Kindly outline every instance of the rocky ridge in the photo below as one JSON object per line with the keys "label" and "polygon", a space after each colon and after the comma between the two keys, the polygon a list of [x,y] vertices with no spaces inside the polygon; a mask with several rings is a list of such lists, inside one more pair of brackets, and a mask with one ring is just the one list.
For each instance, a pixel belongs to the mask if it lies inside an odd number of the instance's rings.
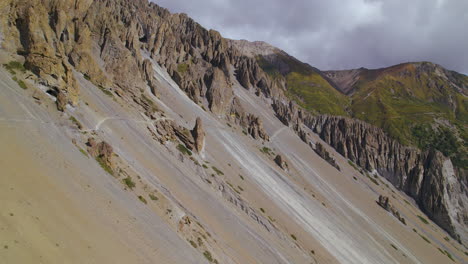
{"label": "rocky ridge", "polygon": [[[391,138],[381,129],[361,121],[349,118],[324,115],[316,116],[306,114],[293,104],[278,106],[276,101],[276,107],[280,120],[285,120],[289,123],[302,123],[308,127],[339,153],[369,172],[375,172],[386,178],[396,187],[411,196],[425,213],[436,223],[443,228],[455,238],[460,241],[466,236],[466,226],[468,222],[468,215],[465,210],[468,206],[466,172],[463,170],[455,170],[449,158],[445,157],[439,151],[422,151],[416,148],[404,146]],[[297,131],[300,136],[301,131]]]}
{"label": "rocky ridge", "polygon": [[[138,98],[147,85],[156,96],[158,83],[150,74],[152,65],[145,57],[150,57],[166,68],[172,78],[195,103],[208,107],[213,113],[222,115],[244,127],[253,138],[269,140],[260,118],[244,111],[232,91],[232,84],[237,81],[245,88],[272,100],[272,106],[280,120],[286,125],[291,125],[305,142],[307,135],[299,124],[304,124],[343,155],[369,171],[377,171],[415,199],[428,216],[454,236],[458,238],[458,232],[465,230],[468,220],[466,213],[466,175],[455,175],[450,161],[438,152],[424,152],[403,146],[386,136],[384,132],[363,122],[340,117],[314,116],[301,109],[284,96],[285,80],[271,78],[262,69],[254,58],[246,56],[215,31],[205,29],[184,14],[170,14],[167,10],[145,0],[123,0],[111,1],[73,0],[56,1],[48,0],[18,1],[8,0],[0,3],[1,23],[5,38],[1,44],[4,49],[25,56],[25,66],[37,75],[40,83],[46,85],[57,98],[57,108],[63,112],[67,104],[76,105],[80,99],[78,86],[74,72],[79,72],[96,85],[105,90],[114,92],[120,96]],[[189,148],[200,151],[203,140],[200,133],[201,123],[192,133],[167,120],[156,122],[157,130],[167,139],[176,137]]]}

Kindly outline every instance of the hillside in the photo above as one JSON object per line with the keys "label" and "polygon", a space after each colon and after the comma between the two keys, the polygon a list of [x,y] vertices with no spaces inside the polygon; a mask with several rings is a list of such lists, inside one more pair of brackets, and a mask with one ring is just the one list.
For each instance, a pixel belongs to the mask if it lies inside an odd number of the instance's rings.
{"label": "hillside", "polygon": [[[351,263],[356,264],[393,263],[466,263],[468,235],[466,222],[468,203],[466,182],[458,177],[451,160],[436,151],[424,151],[395,142],[379,128],[355,119],[319,114],[334,110],[350,116],[352,104],[348,96],[338,91],[322,72],[295,59],[265,43],[257,42],[252,47],[245,41],[237,46],[213,30],[207,30],[185,14],[175,14],[147,0],[2,0],[0,4],[0,227],[0,263],[137,263],[270,264]],[[315,107],[323,101],[306,102],[318,96],[332,105],[327,111]],[[280,53],[283,59],[266,58],[271,51]],[[287,88],[290,83],[296,84],[295,92]]]}
{"label": "hillside", "polygon": [[[406,145],[413,145],[425,150],[433,148],[442,152],[445,156],[450,157],[456,166],[464,170],[468,169],[467,135],[468,76],[447,70],[438,65],[429,62],[413,63],[407,63],[381,69],[371,70],[363,68],[351,70],[335,71],[321,71],[290,56],[283,51],[270,49],[270,54],[255,54],[256,58],[263,69],[274,78],[282,78],[287,85],[286,94],[304,108],[314,113],[337,115],[356,118],[382,128],[393,138]],[[252,56],[250,51],[246,56]]]}

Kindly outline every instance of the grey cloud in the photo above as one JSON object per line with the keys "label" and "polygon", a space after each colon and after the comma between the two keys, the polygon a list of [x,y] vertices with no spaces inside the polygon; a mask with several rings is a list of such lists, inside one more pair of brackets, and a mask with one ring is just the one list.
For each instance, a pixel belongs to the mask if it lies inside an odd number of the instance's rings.
{"label": "grey cloud", "polygon": [[158,4],[174,12],[185,12],[205,27],[218,30],[226,37],[235,39],[262,40],[280,48],[308,63],[321,69],[342,69],[363,67],[372,68],[384,67],[408,61],[431,61],[453,70],[468,74],[468,0],[462,0],[295,0],[153,0]]}

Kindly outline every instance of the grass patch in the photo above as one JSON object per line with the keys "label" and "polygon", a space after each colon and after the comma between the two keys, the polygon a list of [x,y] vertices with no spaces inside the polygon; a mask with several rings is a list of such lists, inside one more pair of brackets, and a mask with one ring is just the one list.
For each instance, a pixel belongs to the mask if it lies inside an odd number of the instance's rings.
{"label": "grass patch", "polygon": [[352,161],[348,160],[348,164],[353,167],[356,171],[359,171],[358,166],[357,168],[356,163],[355,165]]}
{"label": "grass patch", "polygon": [[130,189],[132,190],[135,186],[136,187],[135,181],[134,183],[132,179],[129,175],[127,178],[123,179],[123,183]]}
{"label": "grass patch", "polygon": [[214,261],[212,256],[210,252],[208,251],[204,251],[204,252],[203,254],[206,259],[211,263]]}
{"label": "grass patch", "polygon": [[190,156],[192,156],[192,152],[188,149],[182,144],[179,144],[177,147],[178,150],[183,154]]}
{"label": "grass patch", "polygon": [[23,64],[17,61],[11,61],[8,63],[3,65],[7,71],[8,71],[13,75],[17,74],[16,73],[16,71],[21,71],[19,72],[25,73],[26,71],[26,69]]}
{"label": "grass patch", "polygon": [[265,154],[269,155],[271,151],[271,149],[267,147],[264,147],[260,149],[261,152]]}
{"label": "grass patch", "polygon": [[243,176],[239,174],[239,177],[242,179],[240,180],[244,180],[244,177]]}
{"label": "grass patch", "polygon": [[428,220],[423,217],[419,215],[416,216],[425,224],[429,224]]}
{"label": "grass patch", "polygon": [[196,243],[192,240],[189,241],[189,243],[193,246],[191,247],[197,248],[198,247]]}
{"label": "grass patch", "polygon": [[159,199],[159,198],[152,194],[149,194],[149,198],[154,201],[158,201]]}
{"label": "grass patch", "polygon": [[205,164],[204,164],[201,166],[205,169],[206,169],[210,168]]}
{"label": "grass patch", "polygon": [[184,74],[188,71],[189,67],[190,66],[186,63],[182,63],[177,66],[177,70],[180,74]]}
{"label": "grass patch", "polygon": [[79,148],[79,150],[82,154],[88,158],[89,158],[89,155],[86,151],[81,148]]}
{"label": "grass patch", "polygon": [[100,85],[98,85],[98,88],[106,95],[113,98],[114,97],[113,93],[102,86]]}
{"label": "grass patch", "polygon": [[444,240],[448,241],[447,242],[451,240],[446,236],[445,238],[444,236]]}
{"label": "grass patch", "polygon": [[215,171],[215,173],[219,176],[224,175],[224,173],[220,170],[214,166],[212,166],[213,171]]}
{"label": "grass patch", "polygon": [[237,186],[240,191],[244,191],[244,190],[241,186]]}
{"label": "grass patch", "polygon": [[398,248],[393,244],[390,245],[396,250],[398,250]]}
{"label": "grass patch", "polygon": [[111,167],[109,167],[107,163],[103,160],[103,157],[99,156],[96,159],[96,160],[104,171],[105,171],[109,174],[113,176],[114,176],[114,172]]}
{"label": "grass patch", "polygon": [[260,208],[260,211],[263,213],[265,213],[265,209],[264,208]]}
{"label": "grass patch", "polygon": [[293,234],[290,235],[293,240],[297,241],[297,237]]}
{"label": "grass patch", "polygon": [[145,204],[147,204],[147,200],[142,196],[140,196],[142,195],[138,196],[138,199]]}
{"label": "grass patch", "polygon": [[372,177],[366,172],[366,174],[367,178],[375,184],[379,186],[380,185],[378,181],[374,178]]}
{"label": "grass patch", "polygon": [[431,242],[428,238],[423,235],[419,234],[420,237],[428,243],[431,244]]}
{"label": "grass patch", "polygon": [[83,76],[87,81],[91,81],[91,79],[89,75],[85,74]]}
{"label": "grass patch", "polygon": [[154,113],[154,112],[158,112],[159,110],[159,109],[155,103],[154,102],[154,101],[149,98],[144,94],[143,95],[142,93],[141,98],[150,108],[150,111]]}
{"label": "grass patch", "polygon": [[82,125],[74,116],[70,116],[69,120],[79,129],[81,130],[83,126]]}
{"label": "grass patch", "polygon": [[19,80],[15,75],[12,79],[18,84],[18,86],[24,90],[28,89],[28,88],[25,82],[21,80]]}

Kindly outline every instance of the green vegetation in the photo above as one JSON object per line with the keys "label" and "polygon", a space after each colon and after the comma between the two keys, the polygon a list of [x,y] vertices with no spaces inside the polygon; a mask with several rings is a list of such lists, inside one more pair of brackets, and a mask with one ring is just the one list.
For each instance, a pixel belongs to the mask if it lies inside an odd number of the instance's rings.
{"label": "green vegetation", "polygon": [[240,180],[244,180],[244,177],[243,176],[239,174],[239,177],[242,179]]}
{"label": "green vegetation", "polygon": [[240,186],[237,186],[238,188],[241,192],[245,190]]}
{"label": "green vegetation", "polygon": [[142,195],[138,196],[138,199],[145,204],[147,204],[147,200],[142,196],[140,196]]}
{"label": "green vegetation", "polygon": [[107,90],[107,89],[100,85],[98,85],[98,87],[102,92],[108,96],[113,98],[114,96],[111,91]]}
{"label": "green vegetation", "polygon": [[265,154],[269,155],[271,153],[271,149],[265,146],[266,147],[261,148],[260,151]]}
{"label": "green vegetation", "polygon": [[445,235],[444,240],[446,240],[447,242],[451,240],[446,236]]}
{"label": "green vegetation", "polygon": [[189,64],[185,63],[182,63],[177,66],[177,70],[180,74],[184,74],[188,71],[189,67]]}
{"label": "green vegetation", "polygon": [[149,198],[154,201],[158,201],[160,199],[158,197],[153,194],[149,194]]}
{"label": "green vegetation", "polygon": [[149,98],[144,94],[142,94],[141,97],[142,101],[147,105],[150,107],[150,111],[154,113],[154,112],[158,112],[159,110],[159,109],[155,103],[154,102],[154,101]]}
{"label": "green vegetation", "polygon": [[103,158],[102,156],[98,156],[97,158],[96,156],[96,161],[97,161],[104,171],[105,171],[109,174],[113,176],[114,176],[114,172],[110,166],[109,168],[109,166]]}
{"label": "green vegetation", "polygon": [[455,262],[454,258],[452,256],[447,250],[443,250],[440,248],[437,249],[441,252],[441,253],[445,255],[449,258],[454,262]]}
{"label": "green vegetation", "polygon": [[87,81],[91,81],[91,79],[89,75],[85,74],[83,76]]}
{"label": "green vegetation", "polygon": [[297,237],[293,234],[290,235],[293,240],[297,241]]}
{"label": "green vegetation", "polygon": [[197,248],[198,247],[196,243],[192,240],[189,241],[189,243],[193,246],[191,247]]}
{"label": "green vegetation", "polygon": [[380,127],[390,136],[405,145],[414,145],[424,150],[433,149],[441,151],[445,156],[450,157],[456,167],[468,169],[468,150],[466,142],[468,138],[467,124],[468,120],[468,98],[453,86],[468,87],[468,76],[454,72],[446,72],[448,77],[440,76],[440,71],[430,64],[406,63],[383,69],[373,70],[361,69],[358,80],[353,86],[353,94],[346,95],[337,90],[323,75],[320,71],[281,52],[277,52],[273,57],[266,58],[258,56],[257,61],[261,68],[275,81],[285,81],[287,88],[286,95],[297,102],[301,106],[313,113],[349,116],[363,120],[373,125]]}
{"label": "green vegetation", "polygon": [[260,208],[260,210],[262,213],[266,213],[265,212],[264,208]]}
{"label": "green vegetation", "polygon": [[346,109],[350,106],[350,101],[348,97],[342,94],[331,86],[319,73],[312,73],[308,75],[292,72],[286,76],[287,85],[288,85],[287,95],[294,100],[301,106],[310,111],[322,114],[329,114],[347,116]]}
{"label": "green vegetation", "polygon": [[348,160],[348,164],[353,167],[356,171],[359,171],[358,167],[352,162],[353,161]]}
{"label": "green vegetation", "polygon": [[398,248],[393,244],[390,245],[396,250],[398,250]]}
{"label": "green vegetation", "polygon": [[211,263],[213,263],[214,260],[210,252],[208,251],[204,251],[203,255],[204,255],[207,260]]}
{"label": "green vegetation", "polygon": [[210,168],[205,164],[204,164],[201,166],[205,169],[206,169]]}
{"label": "green vegetation", "polygon": [[450,258],[454,263],[455,261],[451,254],[446,250],[444,250],[445,254],[445,256],[446,254],[448,258]]}
{"label": "green vegetation", "polygon": [[128,177],[125,178],[124,177],[123,182],[128,188],[132,190],[132,189],[136,187],[135,181],[134,183],[132,179],[129,175]]}
{"label": "green vegetation", "polygon": [[9,71],[10,74],[15,75],[17,70],[25,74],[26,70],[23,64],[17,61],[11,61],[8,63],[3,65],[7,71]]}
{"label": "green vegetation", "polygon": [[419,234],[420,237],[428,243],[431,244],[431,242],[428,238],[423,235]]}
{"label": "green vegetation", "polygon": [[[411,131],[412,135],[415,140],[418,147],[424,150],[434,149],[439,151],[443,153],[446,157],[450,157],[455,165],[462,168],[468,168],[468,154],[464,146],[462,141],[458,139],[454,132],[450,129],[445,127],[441,127],[434,129],[428,124],[418,124],[413,126]],[[464,132],[463,128],[459,129]]]}
{"label": "green vegetation", "polygon": [[82,125],[74,116],[70,116],[69,120],[79,129],[82,129],[83,126]]}
{"label": "green vegetation", "polygon": [[425,224],[429,224],[428,220],[423,217],[419,215],[416,216]]}
{"label": "green vegetation", "polygon": [[[374,178],[369,175],[370,174],[366,172],[365,174],[369,180],[373,182],[375,184],[379,186],[380,185],[378,181]],[[375,177],[377,177],[376,175]]]}
{"label": "green vegetation", "polygon": [[220,170],[214,166],[212,166],[213,171],[215,171],[215,173],[219,176],[221,176],[225,174]]}
{"label": "green vegetation", "polygon": [[179,144],[177,147],[178,150],[183,154],[190,156],[192,156],[192,152],[188,149],[182,144]]}
{"label": "green vegetation", "polygon": [[24,90],[26,90],[28,88],[26,84],[25,85],[24,81],[20,80],[15,76],[12,78],[16,83],[17,81],[17,83],[20,87],[21,88]]}
{"label": "green vegetation", "polygon": [[79,148],[79,150],[82,154],[88,158],[89,158],[89,155],[86,151],[81,148]]}

